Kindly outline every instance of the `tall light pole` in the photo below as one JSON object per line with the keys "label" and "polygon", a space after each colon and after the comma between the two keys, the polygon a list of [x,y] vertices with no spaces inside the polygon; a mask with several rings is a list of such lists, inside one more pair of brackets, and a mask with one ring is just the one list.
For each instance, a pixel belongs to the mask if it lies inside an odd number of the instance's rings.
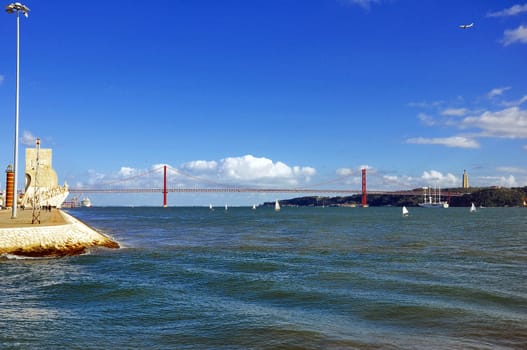
{"label": "tall light pole", "polygon": [[6,6],[6,13],[16,13],[17,24],[16,33],[16,86],[15,109],[15,129],[14,152],[14,198],[12,208],[12,219],[16,218],[16,214],[18,201],[17,187],[18,167],[18,151],[19,117],[19,39],[20,33],[19,26],[19,16],[21,12],[27,17],[29,11],[30,11],[28,7],[18,2],[10,4]]}

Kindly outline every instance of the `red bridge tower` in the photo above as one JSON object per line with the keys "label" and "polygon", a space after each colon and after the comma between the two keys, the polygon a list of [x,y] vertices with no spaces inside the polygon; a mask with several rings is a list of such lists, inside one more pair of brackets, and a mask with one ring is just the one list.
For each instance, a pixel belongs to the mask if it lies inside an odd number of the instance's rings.
{"label": "red bridge tower", "polygon": [[368,206],[367,202],[367,198],[366,181],[366,168],[363,168],[362,171],[362,201],[361,203],[362,207],[366,207]]}
{"label": "red bridge tower", "polygon": [[164,165],[164,176],[163,193],[163,207],[167,207],[167,167],[168,166]]}

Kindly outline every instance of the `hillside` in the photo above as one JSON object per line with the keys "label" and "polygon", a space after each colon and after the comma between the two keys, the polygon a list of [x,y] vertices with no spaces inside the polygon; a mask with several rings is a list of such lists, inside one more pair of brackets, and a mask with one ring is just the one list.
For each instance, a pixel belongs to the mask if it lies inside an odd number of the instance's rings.
{"label": "hillside", "polygon": [[[496,187],[488,188],[475,188],[465,189],[455,188],[443,190],[443,200],[448,200],[451,207],[468,207],[473,203],[478,206],[491,207],[515,207],[524,206],[527,199],[527,186],[519,188],[500,188]],[[282,206],[307,206],[311,207],[326,206],[360,206],[362,194],[357,195],[332,197],[312,196],[301,197],[279,201]],[[368,195],[368,206],[416,206],[423,201],[423,196],[407,195]],[[455,193],[466,192],[465,195],[447,198],[449,192]],[[274,206],[274,202],[266,202],[263,206]]]}

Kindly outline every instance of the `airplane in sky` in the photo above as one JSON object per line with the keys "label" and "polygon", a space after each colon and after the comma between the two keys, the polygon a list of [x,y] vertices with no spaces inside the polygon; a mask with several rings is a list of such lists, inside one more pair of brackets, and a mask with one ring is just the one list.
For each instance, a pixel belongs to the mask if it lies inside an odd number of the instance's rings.
{"label": "airplane in sky", "polygon": [[459,28],[464,29],[472,28],[474,25],[474,23],[469,23],[471,24],[464,24],[459,26]]}

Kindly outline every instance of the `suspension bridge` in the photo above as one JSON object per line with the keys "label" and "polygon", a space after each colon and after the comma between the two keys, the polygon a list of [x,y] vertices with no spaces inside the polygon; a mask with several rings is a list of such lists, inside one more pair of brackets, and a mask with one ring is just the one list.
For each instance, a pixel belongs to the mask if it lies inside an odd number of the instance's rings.
{"label": "suspension bridge", "polygon": [[[403,195],[414,196],[423,194],[422,190],[407,190],[391,191],[367,190],[366,185],[366,169],[362,169],[362,185],[360,189],[343,189],[321,188],[320,187],[343,180],[349,176],[343,176],[336,179],[302,188],[274,188],[250,187],[239,187],[228,184],[224,184],[214,181],[194,176],[172,167],[165,165],[146,172],[115,181],[101,184],[95,188],[81,187],[70,188],[69,192],[73,194],[92,194],[96,193],[105,194],[134,193],[159,193],[163,194],[163,206],[167,207],[167,193],[275,193],[318,194],[352,195],[361,194],[362,196],[361,205],[367,206],[367,194],[376,195]],[[135,179],[147,177],[154,173],[163,173],[163,187],[141,187],[135,188],[123,187],[123,183],[129,182]],[[167,169],[175,174],[190,178],[208,186],[192,187],[169,187],[167,184]],[[462,195],[459,193],[449,193],[450,196],[457,196]]]}

